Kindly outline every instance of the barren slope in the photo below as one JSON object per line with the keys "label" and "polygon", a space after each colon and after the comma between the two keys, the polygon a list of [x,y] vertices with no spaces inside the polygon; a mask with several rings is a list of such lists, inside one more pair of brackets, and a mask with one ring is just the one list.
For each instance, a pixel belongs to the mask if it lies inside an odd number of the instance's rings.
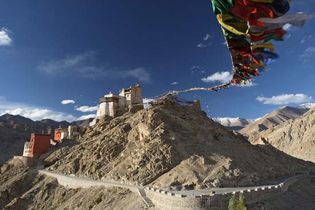
{"label": "barren slope", "polygon": [[136,194],[124,189],[114,188],[103,188],[75,189],[66,189],[58,184],[57,180],[38,175],[36,171],[29,168],[25,167],[15,160],[3,165],[0,169],[0,209],[8,210],[31,209],[58,209],[62,210],[67,209],[74,209],[83,210],[90,209],[101,210],[106,209],[110,210],[114,209],[118,210],[125,209],[129,210],[138,209],[145,209],[145,206],[140,197]]}
{"label": "barren slope", "polygon": [[288,106],[276,110],[270,113],[258,120],[250,124],[244,128],[240,130],[240,133],[249,137],[249,141],[255,144],[259,139],[259,133],[270,128],[272,128],[288,120],[298,118],[309,110],[306,108],[302,108],[288,107]]}
{"label": "barren slope", "polygon": [[315,107],[306,113],[302,116],[294,120],[290,120],[283,123],[271,129],[269,129],[261,133],[260,135],[266,138],[269,143],[280,150],[284,151],[286,153],[296,157],[302,159],[310,161],[315,162]]}
{"label": "barren slope", "polygon": [[315,206],[315,177],[311,178],[308,178],[304,180],[298,182],[292,185],[287,191],[280,194],[275,194],[267,195],[264,197],[257,198],[255,202],[251,202],[248,207],[248,208],[252,210],[271,209],[285,210],[292,209],[301,210],[299,209],[308,210],[314,210]]}
{"label": "barren slope", "polygon": [[[166,101],[151,108],[134,113],[128,113],[111,121],[103,124],[98,125],[86,133],[84,141],[79,145],[73,147],[67,154],[49,168],[68,174],[73,174],[92,177],[96,179],[109,178],[128,180],[145,184],[152,183],[157,186],[164,187],[179,185],[199,188],[215,186],[241,186],[258,184],[294,173],[297,170],[310,170],[314,165],[290,157],[268,146],[253,146],[243,137],[227,130],[222,126],[211,120],[202,112],[187,106],[182,106],[171,101]],[[47,159],[53,159],[54,153]]]}

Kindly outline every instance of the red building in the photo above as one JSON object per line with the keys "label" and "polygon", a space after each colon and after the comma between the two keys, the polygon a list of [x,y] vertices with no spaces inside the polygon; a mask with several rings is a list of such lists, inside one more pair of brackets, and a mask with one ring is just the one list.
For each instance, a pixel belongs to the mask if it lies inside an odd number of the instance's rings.
{"label": "red building", "polygon": [[32,157],[40,156],[41,155],[47,153],[51,145],[50,142],[50,135],[44,134],[37,134],[33,133],[32,132],[30,141],[25,143],[24,148],[23,156]]}
{"label": "red building", "polygon": [[67,138],[68,136],[68,129],[66,128],[57,128],[59,129],[55,129],[54,136],[54,141],[58,142],[59,143],[63,142],[61,141]]}

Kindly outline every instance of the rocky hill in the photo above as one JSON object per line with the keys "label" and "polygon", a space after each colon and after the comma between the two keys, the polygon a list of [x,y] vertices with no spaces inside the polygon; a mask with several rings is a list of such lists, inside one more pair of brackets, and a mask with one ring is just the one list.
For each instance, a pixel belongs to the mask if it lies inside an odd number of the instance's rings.
{"label": "rocky hill", "polygon": [[291,107],[287,106],[276,110],[266,115],[260,119],[250,124],[244,128],[240,130],[240,133],[244,135],[249,137],[250,142],[254,143],[259,140],[260,132],[276,126],[290,119],[294,119],[299,117],[309,110],[308,108],[295,107]]}
{"label": "rocky hill", "polygon": [[[156,186],[160,188],[196,189],[208,187],[229,187],[262,184],[266,184],[294,174],[298,171],[314,171],[314,164],[293,158],[279,151],[268,145],[251,145],[245,138],[238,134],[227,130],[219,124],[211,120],[201,111],[193,107],[180,105],[173,100],[169,99],[154,104],[151,108],[131,113],[112,119],[106,119],[95,126],[88,129],[77,144],[70,144],[51,152],[47,157],[43,157],[46,169],[64,173],[90,177],[95,179],[112,178]],[[117,188],[68,189],[59,185],[56,180],[38,174],[36,168],[27,168],[17,160],[11,160],[0,167],[0,209],[10,210],[17,209],[136,209],[143,209],[147,208],[139,196],[128,190]],[[272,198],[264,197],[264,205],[282,209],[300,206],[299,202],[303,202],[304,206],[308,207],[312,205],[312,198],[315,194],[314,182],[296,186],[292,191],[282,195],[273,196]],[[251,204],[251,208],[256,209],[257,205]],[[296,201],[289,203],[290,199]]]}
{"label": "rocky hill", "polygon": [[71,148],[63,155],[59,153],[53,153],[46,160],[51,170],[57,171],[68,174],[73,174],[92,177],[96,179],[111,178],[136,182],[162,187],[180,186],[190,188],[223,187],[242,186],[259,184],[292,174],[297,170],[310,170],[314,165],[291,157],[269,146],[253,146],[242,136],[227,130],[218,123],[211,120],[201,111],[189,106],[182,106],[171,100],[166,100],[156,104],[150,108],[133,113],[129,113],[111,120],[107,120],[86,131],[80,144]]}
{"label": "rocky hill", "polygon": [[[264,137],[267,142],[278,149],[288,154],[301,159],[314,162],[315,164],[315,107],[310,110],[300,117],[293,119],[287,121],[275,127],[269,129],[260,133],[260,136]],[[264,143],[260,142],[254,141],[257,143]]]}

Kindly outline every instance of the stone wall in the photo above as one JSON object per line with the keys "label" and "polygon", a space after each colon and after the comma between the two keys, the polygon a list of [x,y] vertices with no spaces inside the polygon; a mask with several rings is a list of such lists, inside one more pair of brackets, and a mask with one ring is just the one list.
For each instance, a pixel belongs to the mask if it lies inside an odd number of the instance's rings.
{"label": "stone wall", "polygon": [[[85,178],[79,178],[79,177],[63,175],[48,171],[40,170],[39,173],[56,178],[60,185],[71,188],[88,188],[96,186],[109,187],[119,187],[128,189],[140,195],[147,204],[151,203],[153,205],[158,209],[169,210],[206,210],[204,209],[218,210],[227,209],[228,203],[233,194],[244,193],[246,200],[248,204],[255,203],[261,201],[264,197],[268,197],[276,195],[285,191],[294,183],[299,180],[307,177],[309,175],[301,175],[290,178],[280,184],[256,187],[234,188],[224,188],[219,191],[203,191],[202,195],[199,191],[167,191],[150,187],[146,187],[140,186],[134,183],[125,182],[121,182],[113,180],[106,180],[98,181]],[[138,193],[141,191],[145,193]]]}

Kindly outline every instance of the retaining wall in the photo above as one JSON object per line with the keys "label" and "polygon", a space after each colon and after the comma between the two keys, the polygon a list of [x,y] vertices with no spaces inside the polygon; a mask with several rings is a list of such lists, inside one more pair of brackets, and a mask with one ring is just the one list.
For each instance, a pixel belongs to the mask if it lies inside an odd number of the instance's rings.
{"label": "retaining wall", "polygon": [[31,157],[19,156],[14,156],[13,159],[16,160],[21,161],[25,166],[30,167],[35,165],[36,164],[36,160],[35,159]]}
{"label": "retaining wall", "polygon": [[44,170],[39,170],[40,173],[57,179],[60,185],[70,188],[88,188],[97,186],[108,187],[119,187],[128,189],[140,195],[148,206],[151,207],[153,203],[158,209],[169,210],[184,210],[223,209],[227,208],[228,202],[233,194],[244,193],[248,203],[255,202],[259,199],[288,190],[288,187],[300,179],[304,178],[308,175],[301,175],[290,178],[280,184],[256,187],[221,189],[218,192],[212,191],[201,193],[197,191],[187,191],[183,192],[179,191],[173,192],[154,188],[135,185],[134,183],[122,182],[111,180],[98,181],[86,178],[80,178],[72,176],[64,175]]}

